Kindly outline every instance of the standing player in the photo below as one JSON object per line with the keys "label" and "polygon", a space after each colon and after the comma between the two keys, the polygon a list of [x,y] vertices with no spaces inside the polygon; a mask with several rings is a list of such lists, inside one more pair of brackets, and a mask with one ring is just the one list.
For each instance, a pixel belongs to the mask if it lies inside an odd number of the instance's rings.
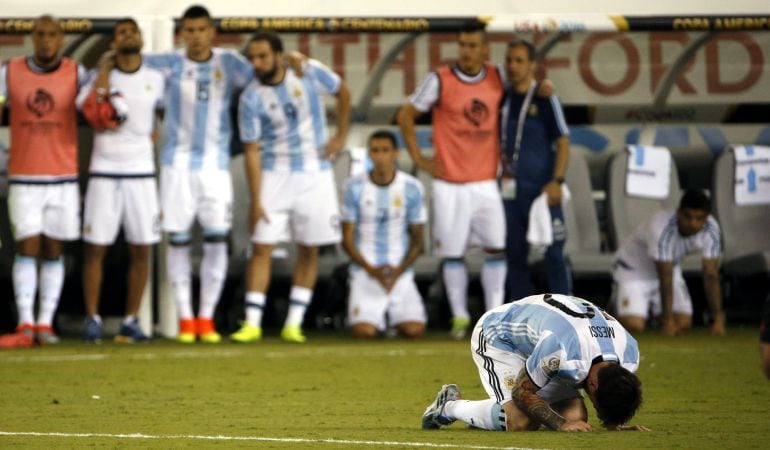
{"label": "standing player", "polygon": [[[463,338],[470,323],[470,316],[467,305],[468,276],[463,257],[468,246],[481,246],[487,254],[481,273],[486,309],[491,309],[503,303],[506,268],[505,259],[505,215],[496,180],[500,156],[498,114],[504,86],[504,77],[499,68],[487,62],[489,55],[488,42],[484,31],[469,31],[458,34],[459,58],[458,63],[441,67],[426,78],[398,113],[398,121],[409,152],[418,168],[427,172],[434,177],[432,185],[434,218],[433,231],[435,252],[443,258],[443,277],[452,314],[452,336],[458,339]],[[436,154],[434,159],[423,157],[416,138],[415,122],[419,114],[433,110],[433,140]]]}
{"label": "standing player", "polygon": [[[52,327],[53,318],[58,305],[64,280],[63,241],[76,240],[80,234],[80,201],[77,180],[78,175],[76,105],[77,94],[85,79],[83,68],[69,58],[60,57],[64,34],[59,20],[45,14],[35,21],[32,33],[34,52],[32,56],[12,58],[0,70],[0,103],[8,101],[12,113],[10,120],[10,151],[8,169],[10,186],[8,199],[10,220],[16,245],[16,256],[13,266],[13,281],[16,305],[19,313],[17,331],[30,335],[36,334],[39,342],[56,343],[58,339]],[[34,305],[39,283],[40,311],[35,322]],[[38,282],[37,258],[42,258]]]}
{"label": "standing player", "polygon": [[[238,342],[253,342],[262,338],[261,322],[270,275],[271,253],[276,244],[290,239],[297,244],[298,256],[294,270],[288,314],[280,336],[285,340],[300,343],[306,340],[301,329],[302,319],[311,300],[317,276],[318,246],[339,242],[339,216],[336,189],[330,162],[343,147],[346,139],[350,109],[350,95],[340,77],[318,61],[308,59],[302,79],[293,70],[285,67],[282,41],[273,33],[258,33],[248,42],[247,51],[258,80],[251,83],[240,97],[239,122],[252,198],[250,223],[253,248],[246,275],[246,319],[240,330],[232,335],[231,339]],[[322,97],[324,93],[336,96],[337,134],[328,139]]]}
{"label": "standing player", "polygon": [[354,338],[372,338],[385,329],[386,317],[401,335],[413,339],[422,337],[425,331],[426,313],[410,267],[423,251],[423,227],[426,217],[421,184],[416,178],[396,169],[395,162],[398,156],[397,139],[392,132],[381,130],[369,136],[368,153],[373,166],[371,171],[349,180],[346,187],[343,214],[343,246],[353,262],[350,271],[350,292],[348,306],[348,315]]}
{"label": "standing player", "polygon": [[107,246],[113,244],[122,222],[131,257],[128,279],[126,314],[116,340],[121,343],[144,341],[148,339],[139,326],[137,315],[148,278],[150,247],[160,239],[159,216],[152,135],[155,112],[163,98],[164,86],[162,73],[143,66],[140,52],[143,42],[138,25],[132,18],[117,21],[111,46],[112,51],[103,57],[92,88],[83,92],[90,95],[89,104],[98,108],[109,104],[107,117],[97,115],[102,110],[83,106],[88,120],[96,128],[84,209],[83,241],[85,241],[83,282],[87,317],[85,324],[84,339],[93,342],[101,340],[102,330],[98,309],[103,270],[102,266]]}
{"label": "standing player", "polygon": [[719,259],[721,252],[720,228],[716,220],[710,215],[711,201],[705,193],[699,190],[688,190],[683,194],[678,210],[661,210],[636,229],[634,233],[625,240],[615,255],[613,277],[616,287],[614,302],[618,318],[625,327],[632,331],[644,331],[649,312],[661,318],[662,330],[665,335],[681,334],[692,327],[692,302],[683,276],[680,264],[685,255],[700,250],[702,254],[703,280],[705,293],[712,319],[711,334],[722,336],[725,332],[724,314],[722,310],[722,298],[719,277]]}
{"label": "standing player", "polygon": [[473,331],[471,344],[472,356],[489,399],[477,401],[460,400],[460,390],[455,384],[445,385],[423,415],[422,428],[436,429],[459,420],[479,429],[517,431],[537,430],[541,425],[557,431],[591,431],[581,390],[585,391],[594,406],[603,425],[610,430],[648,430],[644,427],[624,425],[635,413],[642,401],[641,383],[634,373],[639,366],[639,352],[636,340],[610,315],[586,300],[558,294],[534,295],[493,309],[481,317]]}
{"label": "standing player", "polygon": [[[168,234],[167,270],[180,320],[178,341],[192,344],[198,336],[205,343],[217,343],[222,340],[214,325],[213,316],[226,278],[228,259],[226,240],[232,223],[232,184],[229,170],[231,130],[231,99],[235,89],[245,86],[253,77],[252,69],[246,60],[235,51],[212,47],[216,29],[209,12],[202,6],[192,6],[183,13],[180,35],[187,48],[171,53],[145,56],[146,66],[161,70],[165,77],[165,142],[161,158],[160,189],[163,228]],[[190,251],[191,229],[196,218],[202,227],[204,240],[200,274],[201,279],[200,304],[197,320],[193,314],[191,287],[192,272]]]}

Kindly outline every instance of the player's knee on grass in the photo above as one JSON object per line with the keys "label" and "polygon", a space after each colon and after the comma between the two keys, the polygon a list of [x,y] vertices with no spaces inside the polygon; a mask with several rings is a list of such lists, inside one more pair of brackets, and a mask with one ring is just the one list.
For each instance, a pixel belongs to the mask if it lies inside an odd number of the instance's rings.
{"label": "player's knee on grass", "polygon": [[378,335],[378,331],[374,325],[366,323],[360,323],[352,326],[352,334],[353,338],[358,339],[370,339],[374,338]]}
{"label": "player's knee on grass", "polygon": [[535,423],[524,413],[517,408],[513,401],[510,401],[501,406],[506,414],[506,431],[534,431],[539,428],[539,424]]}
{"label": "player's knee on grass", "polygon": [[410,339],[419,339],[423,337],[425,332],[425,324],[418,322],[406,322],[398,325],[397,327],[399,334],[404,337]]}
{"label": "player's knee on grass", "polygon": [[553,403],[551,406],[554,410],[568,421],[582,421],[587,422],[588,418],[587,410],[584,402],[582,398],[572,398]]}
{"label": "player's knee on grass", "polygon": [[619,316],[618,319],[626,330],[632,333],[637,332],[641,332],[645,330],[646,324],[646,319],[642,317],[634,316]]}

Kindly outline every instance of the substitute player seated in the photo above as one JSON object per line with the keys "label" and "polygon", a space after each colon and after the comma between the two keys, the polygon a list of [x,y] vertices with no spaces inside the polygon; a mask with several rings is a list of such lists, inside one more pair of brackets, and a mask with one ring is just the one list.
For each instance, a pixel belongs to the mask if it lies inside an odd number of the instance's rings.
{"label": "substitute player seated", "polygon": [[373,133],[368,140],[368,154],[372,164],[371,171],[350,179],[346,185],[342,219],[343,247],[351,258],[348,316],[354,338],[372,338],[389,326],[394,327],[400,335],[410,338],[421,338],[425,332],[426,313],[410,267],[423,250],[423,229],[426,218],[422,186],[416,178],[396,169],[395,162],[399,154],[395,134],[382,130]]}

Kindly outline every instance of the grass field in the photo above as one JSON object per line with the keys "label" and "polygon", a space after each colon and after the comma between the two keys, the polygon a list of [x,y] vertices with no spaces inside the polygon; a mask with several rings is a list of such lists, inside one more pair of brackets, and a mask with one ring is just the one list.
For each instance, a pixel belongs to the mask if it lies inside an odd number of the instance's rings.
{"label": "grass field", "polygon": [[[83,448],[87,447],[176,448],[214,448],[251,447],[285,449],[420,448],[650,448],[766,448],[770,439],[770,384],[759,371],[757,330],[732,328],[726,338],[712,338],[702,329],[681,338],[667,339],[651,333],[638,336],[643,357],[639,373],[643,383],[645,401],[635,421],[654,430],[649,433],[612,433],[604,431],[578,435],[552,432],[507,433],[469,430],[459,423],[439,431],[420,430],[420,415],[443,383],[456,382],[467,399],[481,398],[484,394],[466,342],[448,341],[443,334],[433,334],[420,343],[386,340],[365,343],[353,342],[342,334],[314,334],[306,345],[288,345],[272,337],[257,345],[186,346],[163,340],[138,346],[88,345],[72,340],[55,347],[0,351],[0,448]],[[597,426],[593,410],[589,421]]]}

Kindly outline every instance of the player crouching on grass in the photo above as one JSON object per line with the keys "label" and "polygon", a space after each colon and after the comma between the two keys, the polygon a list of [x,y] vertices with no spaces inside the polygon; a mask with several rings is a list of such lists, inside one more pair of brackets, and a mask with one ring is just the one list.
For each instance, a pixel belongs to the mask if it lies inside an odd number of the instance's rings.
{"label": "player crouching on grass", "polygon": [[371,171],[352,178],[347,182],[342,215],[343,247],[352,260],[350,272],[350,293],[348,307],[348,314],[354,338],[373,338],[388,325],[393,325],[400,335],[412,339],[421,338],[425,332],[426,313],[410,267],[423,250],[423,230],[426,219],[422,186],[416,178],[396,169],[395,163],[399,153],[395,135],[389,131],[381,130],[373,133],[368,140],[368,156],[372,163]]}
{"label": "player crouching on grass", "polygon": [[427,407],[422,419],[423,429],[436,429],[460,420],[473,427],[487,430],[532,431],[542,426],[559,431],[592,431],[592,426],[587,421],[588,414],[582,395],[583,390],[594,406],[603,425],[609,430],[649,431],[646,427],[625,425],[633,416],[642,402],[641,383],[634,373],[639,365],[639,352],[637,342],[613,317],[586,300],[560,294],[545,294],[532,296],[492,309],[480,318],[474,329],[471,342],[472,356],[489,399],[476,401],[461,400],[459,388],[455,384],[444,385],[433,403]]}

